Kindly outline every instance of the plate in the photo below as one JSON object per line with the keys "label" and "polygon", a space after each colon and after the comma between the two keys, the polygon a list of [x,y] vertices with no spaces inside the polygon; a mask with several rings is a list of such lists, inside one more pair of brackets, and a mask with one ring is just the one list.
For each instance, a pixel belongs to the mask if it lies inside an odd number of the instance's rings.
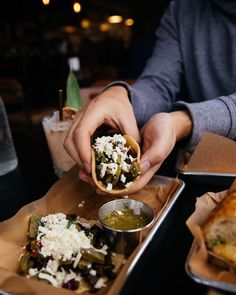
{"label": "plate", "polygon": [[236,293],[236,285],[228,283],[221,281],[214,280],[206,277],[196,272],[190,267],[189,263],[191,258],[196,252],[197,247],[197,243],[195,239],[190,249],[188,256],[186,260],[185,266],[185,270],[189,277],[193,279],[196,282],[203,285],[225,291],[230,292]]}

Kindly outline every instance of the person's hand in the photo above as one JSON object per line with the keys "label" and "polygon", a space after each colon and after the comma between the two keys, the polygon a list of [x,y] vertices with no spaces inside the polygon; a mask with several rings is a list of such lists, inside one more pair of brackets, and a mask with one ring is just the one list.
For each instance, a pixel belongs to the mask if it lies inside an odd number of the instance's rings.
{"label": "person's hand", "polygon": [[112,86],[93,99],[78,112],[64,142],[64,147],[78,165],[82,168],[79,177],[93,185],[91,174],[91,138],[93,134],[97,129],[99,127],[104,124],[108,125],[112,128],[119,131],[123,134],[128,134],[134,137],[134,139],[140,144],[140,136],[133,110],[132,106],[129,100],[127,90],[121,86]]}
{"label": "person's hand", "polygon": [[157,171],[160,167],[163,162],[167,157],[170,153],[175,145],[176,141],[186,137],[191,133],[192,127],[192,122],[189,114],[185,111],[176,111],[178,112],[166,113],[160,113],[156,114],[150,118],[148,122],[142,127],[141,133],[143,141],[141,163],[141,176],[137,183],[134,187],[129,193],[133,193],[137,191],[143,187],[152,177]]}

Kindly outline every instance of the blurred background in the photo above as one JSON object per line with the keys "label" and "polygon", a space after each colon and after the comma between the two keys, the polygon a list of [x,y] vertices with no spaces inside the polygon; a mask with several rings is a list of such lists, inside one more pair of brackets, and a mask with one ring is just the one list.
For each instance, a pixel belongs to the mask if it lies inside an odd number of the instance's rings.
{"label": "blurred background", "polygon": [[139,75],[143,68],[147,59],[151,53],[154,42],[154,33],[168,4],[169,0],[147,0],[143,1],[129,0],[13,0],[1,2],[0,17],[0,95],[5,98],[7,110],[12,112],[10,120],[14,122],[14,112],[24,105],[29,120],[33,120],[28,111],[57,105],[59,89],[65,89],[66,80],[69,70],[69,64],[72,66],[82,88],[101,86],[112,80],[122,79],[131,82]]}

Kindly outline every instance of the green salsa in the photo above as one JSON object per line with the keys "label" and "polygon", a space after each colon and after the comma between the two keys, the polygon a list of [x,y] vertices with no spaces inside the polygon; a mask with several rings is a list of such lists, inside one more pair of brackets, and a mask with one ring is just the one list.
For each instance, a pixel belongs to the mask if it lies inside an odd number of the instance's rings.
{"label": "green salsa", "polygon": [[144,213],[139,209],[123,208],[124,209],[116,210],[112,211],[107,214],[104,219],[103,222],[105,225],[115,229],[126,230],[141,228],[148,224],[150,220],[146,214]]}

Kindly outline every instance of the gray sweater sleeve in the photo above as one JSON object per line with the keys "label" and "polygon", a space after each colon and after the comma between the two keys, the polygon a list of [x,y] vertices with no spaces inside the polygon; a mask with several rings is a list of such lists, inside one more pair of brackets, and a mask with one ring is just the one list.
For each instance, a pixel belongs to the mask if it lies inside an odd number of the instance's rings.
{"label": "gray sweater sleeve", "polygon": [[[175,103],[173,105],[172,111],[181,110],[187,110],[191,116],[193,127],[191,135],[187,143],[186,149],[191,152],[197,144],[201,138],[205,131],[211,132],[236,140],[236,93],[228,96],[224,96],[214,99],[201,102],[192,103],[188,103],[183,101],[178,101]],[[134,96],[133,89],[130,85],[126,83],[121,81],[117,81],[110,84],[111,85],[121,85],[127,89],[130,98]]]}
{"label": "gray sweater sleeve", "polygon": [[236,93],[227,96],[223,96],[213,99],[201,96],[201,102],[189,103],[182,101],[176,101],[179,93],[182,80],[183,70],[183,66],[182,53],[179,42],[178,19],[178,10],[176,6],[177,2],[171,2],[169,7],[163,18],[159,27],[156,33],[157,39],[154,51],[145,68],[144,71],[134,84],[131,86],[126,83],[121,81],[115,82],[109,85],[123,85],[127,90],[134,109],[135,114],[139,127],[146,123],[149,118],[154,114],[160,112],[169,112],[178,109],[187,109],[191,116],[193,123],[193,130],[188,142],[188,149],[191,150],[198,142],[205,131],[213,132],[230,138],[236,140]]}
{"label": "gray sweater sleeve", "polygon": [[151,56],[147,62],[144,70],[132,86],[132,87],[126,83],[119,81],[114,82],[107,85],[106,88],[115,85],[122,85],[127,89],[134,111],[137,121],[139,127],[143,126],[152,115],[159,112],[167,112],[171,111],[173,103],[176,98],[176,96],[180,89],[182,69],[182,60],[179,46],[176,19],[176,2],[171,2],[167,11],[164,15],[161,21],[161,24],[156,32],[156,44]]}
{"label": "gray sweater sleeve", "polygon": [[204,132],[211,132],[236,140],[236,93],[228,96],[223,96],[215,99],[197,103],[188,103],[181,101],[177,102],[174,107],[176,110],[187,109],[191,116],[193,124],[193,128],[192,133],[189,140],[187,148],[190,150],[198,143]]}
{"label": "gray sweater sleeve", "polygon": [[148,60],[144,69],[144,70],[132,86],[130,93],[132,103],[136,117],[139,126],[142,126],[154,114],[160,112],[167,112],[171,111],[174,100],[175,101],[176,97],[180,90],[181,81],[183,69],[182,66],[182,58],[179,46],[179,40],[178,31],[176,2],[171,2],[161,21],[160,25],[156,32],[156,42],[151,56]]}

